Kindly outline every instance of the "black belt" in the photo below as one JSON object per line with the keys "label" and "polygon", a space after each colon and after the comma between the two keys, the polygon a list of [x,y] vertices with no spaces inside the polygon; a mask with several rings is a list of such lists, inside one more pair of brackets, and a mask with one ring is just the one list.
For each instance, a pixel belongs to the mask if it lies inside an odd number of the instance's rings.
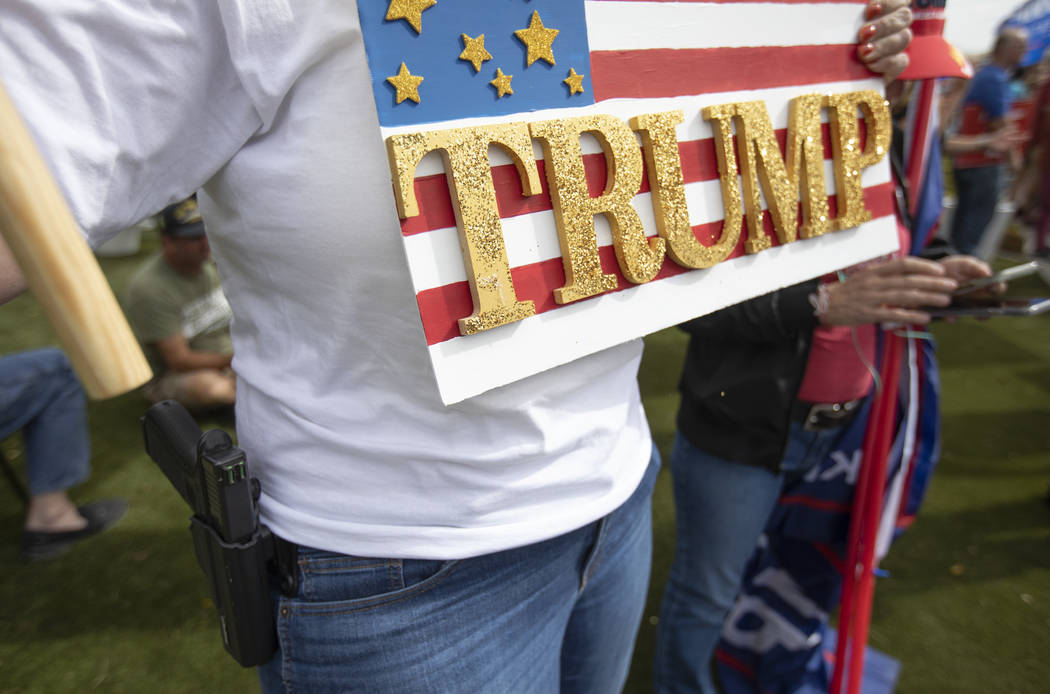
{"label": "black belt", "polygon": [[814,403],[796,400],[792,406],[791,415],[792,420],[802,423],[805,430],[820,430],[838,427],[849,421],[863,400],[857,399],[840,403]]}
{"label": "black belt", "polygon": [[298,545],[271,533],[274,551],[273,567],[278,577],[282,593],[289,597],[296,597],[298,590]]}

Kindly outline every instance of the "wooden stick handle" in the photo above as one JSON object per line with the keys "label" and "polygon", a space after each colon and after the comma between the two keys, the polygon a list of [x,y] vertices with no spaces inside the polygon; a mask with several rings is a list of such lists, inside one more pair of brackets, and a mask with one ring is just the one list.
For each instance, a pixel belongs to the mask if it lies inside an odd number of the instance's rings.
{"label": "wooden stick handle", "polygon": [[96,399],[116,396],[143,384],[151,377],[151,371],[99,265],[80,232],[65,201],[24,124],[4,89],[0,84],[0,230],[32,291],[42,306],[89,396]]}

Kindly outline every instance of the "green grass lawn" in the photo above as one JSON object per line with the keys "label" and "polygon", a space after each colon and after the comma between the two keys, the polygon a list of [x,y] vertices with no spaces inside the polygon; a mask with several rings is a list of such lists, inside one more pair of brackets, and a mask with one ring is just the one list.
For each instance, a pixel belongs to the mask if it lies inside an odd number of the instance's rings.
{"label": "green grass lawn", "polygon": [[[944,454],[917,524],[900,539],[883,565],[892,575],[878,582],[872,625],[871,644],[903,662],[899,694],[1034,694],[1050,691],[1050,508],[1045,501],[1050,471],[1050,316],[937,325],[943,382]],[[254,692],[254,674],[235,665],[222,648],[207,588],[192,555],[185,505],[143,451],[137,420],[145,408],[137,393],[90,405],[94,475],[73,493],[79,501],[113,495],[126,497],[132,507],[120,525],[51,562],[26,565],[17,558],[22,506],[8,484],[0,483],[0,693],[111,692]],[[678,331],[668,330],[649,337],[641,375],[646,406],[657,442],[665,456],[669,452],[677,396],[675,388],[684,342]],[[658,599],[672,555],[674,517],[666,469],[660,478],[654,498],[655,550],[652,588],[627,692],[647,693]],[[28,295],[0,308],[0,354],[55,343],[36,303]],[[121,288],[139,257],[102,260],[113,287]],[[1017,294],[1050,293],[1037,278],[1017,282]],[[15,436],[1,443],[7,457],[19,460],[19,440]],[[204,420],[202,427],[229,426],[229,420]],[[146,238],[143,253],[155,247],[155,240]]]}

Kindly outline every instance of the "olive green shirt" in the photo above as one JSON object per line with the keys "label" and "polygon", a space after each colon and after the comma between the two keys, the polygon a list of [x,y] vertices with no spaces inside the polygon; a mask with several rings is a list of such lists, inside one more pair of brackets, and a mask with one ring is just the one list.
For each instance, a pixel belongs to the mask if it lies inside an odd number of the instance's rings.
{"label": "olive green shirt", "polygon": [[141,344],[156,378],[167,370],[154,343],[180,334],[185,336],[192,350],[231,354],[232,350],[229,328],[232,313],[223,293],[214,262],[209,261],[204,264],[200,273],[193,278],[177,274],[158,253],[149,259],[134,273],[123,295],[124,309],[135,336]]}

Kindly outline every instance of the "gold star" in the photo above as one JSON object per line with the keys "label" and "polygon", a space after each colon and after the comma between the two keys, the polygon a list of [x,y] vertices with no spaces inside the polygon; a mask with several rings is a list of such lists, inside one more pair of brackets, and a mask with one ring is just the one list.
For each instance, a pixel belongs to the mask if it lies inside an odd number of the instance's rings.
{"label": "gold star", "polygon": [[489,84],[496,88],[498,97],[501,98],[508,94],[513,94],[513,90],[511,87],[511,80],[513,79],[513,75],[507,75],[503,74],[501,69],[497,67],[496,78],[490,81]]}
{"label": "gold star", "polygon": [[421,16],[423,11],[435,5],[438,0],[391,0],[385,18],[387,21],[395,21],[399,19],[404,19],[413,27],[417,34],[421,34]]}
{"label": "gold star", "polygon": [[399,72],[397,75],[386,78],[386,80],[394,86],[396,90],[396,103],[399,104],[406,99],[410,99],[420,104],[418,88],[424,78],[420,76],[411,75],[404,62],[402,61]]}
{"label": "gold star", "polygon": [[492,59],[492,55],[484,48],[484,34],[480,34],[477,38],[472,38],[465,34],[461,35],[465,48],[458,58],[469,62],[472,64],[476,72],[480,71],[481,64],[486,61]]}
{"label": "gold star", "polygon": [[560,30],[550,29],[544,27],[537,11],[533,11],[530,24],[527,29],[518,30],[514,32],[515,36],[524,43],[527,48],[527,67],[538,59],[546,60],[551,66],[556,65],[551,45]]}
{"label": "gold star", "polygon": [[570,91],[570,95],[585,92],[582,83],[585,75],[576,73],[574,68],[570,68],[569,76],[562,81],[569,86]]}

